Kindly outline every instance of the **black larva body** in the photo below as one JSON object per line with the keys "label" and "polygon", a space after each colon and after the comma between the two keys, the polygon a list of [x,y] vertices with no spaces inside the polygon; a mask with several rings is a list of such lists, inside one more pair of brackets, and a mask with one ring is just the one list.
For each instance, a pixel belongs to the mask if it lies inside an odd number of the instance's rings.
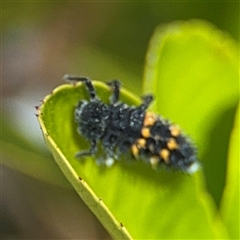
{"label": "black larva body", "polygon": [[87,155],[94,155],[97,151],[97,145],[100,141],[106,155],[103,161],[106,165],[110,165],[123,153],[130,150],[133,156],[151,164],[154,169],[161,165],[165,165],[168,167],[191,173],[196,171],[199,166],[196,155],[196,151],[189,140],[183,135],[178,127],[172,124],[153,113],[146,111],[153,99],[151,95],[144,96],[142,104],[136,107],[131,105],[131,107],[124,103],[118,101],[120,92],[120,84],[116,79],[108,84],[113,92],[110,98],[110,104],[103,103],[97,96],[94,88],[91,82],[88,78],[79,77],[65,76],[66,81],[79,81],[84,82],[89,93],[90,97],[90,101],[84,100],[79,102],[75,110],[75,119],[78,124],[78,132],[90,142],[91,146],[89,150],[78,152],[75,156],[80,157]]}

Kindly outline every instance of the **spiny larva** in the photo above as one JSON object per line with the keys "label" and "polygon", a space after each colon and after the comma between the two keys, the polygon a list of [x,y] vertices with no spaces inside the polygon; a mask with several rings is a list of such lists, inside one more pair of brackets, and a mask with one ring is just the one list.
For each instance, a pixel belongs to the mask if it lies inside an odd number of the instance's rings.
{"label": "spiny larva", "polygon": [[78,125],[77,131],[82,136],[89,141],[91,146],[88,150],[81,151],[75,154],[79,158],[88,155],[96,155],[98,148],[98,142],[101,142],[105,155],[103,162],[110,167],[119,156],[127,151],[131,151],[131,153],[135,159],[140,159],[150,164],[155,169],[162,165],[184,172],[192,173],[199,169],[200,164],[197,159],[196,149],[188,138],[185,136],[177,125],[173,124],[154,113],[147,110],[153,99],[153,95],[146,95],[142,97],[142,103],[138,106],[130,106],[123,102],[119,101],[121,83],[117,79],[107,83],[112,92],[110,99],[109,104],[103,103],[98,97],[91,80],[85,77],[81,77],[65,75],[64,79],[69,82],[83,82],[89,94],[89,100],[80,100],[75,109],[75,120]]}

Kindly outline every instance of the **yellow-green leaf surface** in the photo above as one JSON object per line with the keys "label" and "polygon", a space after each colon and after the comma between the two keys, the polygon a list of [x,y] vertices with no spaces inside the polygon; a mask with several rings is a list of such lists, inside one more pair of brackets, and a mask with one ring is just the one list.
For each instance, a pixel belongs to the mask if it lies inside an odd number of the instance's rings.
{"label": "yellow-green leaf surface", "polygon": [[239,95],[239,50],[236,43],[225,33],[206,22],[197,20],[185,22],[178,22],[164,26],[157,29],[151,40],[146,59],[146,65],[144,77],[144,91],[154,93],[157,100],[155,101],[154,110],[182,126],[185,131],[192,136],[198,147],[200,160],[203,162],[203,168],[207,183],[208,189],[212,195],[218,207],[219,206],[225,182],[226,166],[228,152],[229,140]]}
{"label": "yellow-green leaf surface", "polygon": [[[224,165],[221,158],[216,162],[219,156],[210,151],[220,149],[227,152],[224,148],[228,142],[228,138],[217,141],[218,137],[225,131],[227,136],[232,118],[224,114],[229,108],[233,108],[237,94],[237,72],[235,50],[230,40],[205,23],[194,22],[186,24],[177,23],[158,30],[151,41],[147,59],[147,65],[145,73],[145,92],[150,92],[155,95],[156,101],[153,108],[158,112],[178,123],[192,136],[199,148],[199,156],[203,162],[203,170],[196,173],[192,176],[186,175],[179,172],[164,171],[156,172],[142,162],[131,160],[124,156],[110,168],[104,168],[97,165],[93,156],[78,160],[73,155],[80,150],[89,149],[89,144],[76,131],[77,126],[74,120],[74,110],[78,101],[82,99],[88,99],[88,95],[83,84],[71,85],[63,85],[55,89],[51,95],[47,96],[39,109],[39,119],[45,139],[61,169],[81,197],[115,239],[214,239],[228,238],[221,220],[215,218],[217,207],[205,188],[203,173],[208,176],[212,174],[215,183],[221,182],[225,178]],[[104,83],[94,82],[98,95],[103,101],[108,102],[110,91]],[[125,90],[121,90],[122,100],[131,105],[139,104],[140,100]],[[218,184],[217,197],[223,187]],[[209,169],[213,170],[215,166],[219,166],[212,173]],[[220,172],[223,176],[219,180]],[[209,191],[214,197],[214,192]],[[225,79],[229,79],[226,84]],[[224,126],[220,125],[224,122]]]}
{"label": "yellow-green leaf surface", "polygon": [[225,187],[221,207],[221,212],[223,220],[227,227],[229,234],[232,239],[239,239],[239,217],[240,219],[239,212],[239,171],[239,145],[240,147],[239,140],[239,113],[240,109],[239,107],[236,115],[234,127],[231,135],[229,152],[227,170],[226,186]]}
{"label": "yellow-green leaf surface", "polygon": [[[133,239],[148,238],[214,238],[215,234],[211,226],[212,218],[211,214],[207,211],[209,206],[206,207],[204,202],[199,194],[198,188],[202,188],[197,175],[191,177],[181,173],[160,171],[162,172],[157,172],[140,162],[128,162],[127,160],[116,163],[113,167],[105,169],[96,165],[94,158],[87,158],[84,160],[79,160],[74,157],[74,154],[81,149],[85,149],[90,146],[77,134],[76,129],[73,112],[76,105],[79,100],[88,98],[84,85],[79,84],[74,86],[70,85],[63,85],[54,90],[52,94],[48,96],[44,99],[44,103],[39,110],[39,119],[44,135],[46,141],[53,154],[56,161],[68,179],[81,197],[89,207],[97,216],[104,226],[115,239],[126,239],[131,238],[126,231],[126,228]],[[99,95],[103,100],[107,101],[110,93],[106,86],[100,82],[95,82],[95,86]],[[123,101],[136,104],[140,101],[132,97],[125,91],[122,91]]]}

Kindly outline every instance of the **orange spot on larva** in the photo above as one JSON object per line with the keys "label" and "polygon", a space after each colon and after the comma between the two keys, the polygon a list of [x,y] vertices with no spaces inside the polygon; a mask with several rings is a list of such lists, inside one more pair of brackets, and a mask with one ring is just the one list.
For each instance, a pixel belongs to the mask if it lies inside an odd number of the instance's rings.
{"label": "orange spot on larva", "polygon": [[156,115],[155,114],[151,112],[147,112],[145,115],[144,121],[143,124],[145,126],[152,126],[156,121]]}
{"label": "orange spot on larva", "polygon": [[143,129],[142,127],[141,133],[144,138],[149,138],[150,136],[150,129],[146,127],[144,127]]}
{"label": "orange spot on larva", "polygon": [[171,126],[170,127],[170,131],[172,136],[176,137],[180,135],[181,131],[179,127],[177,125],[173,125]]}
{"label": "orange spot on larva", "polygon": [[139,150],[137,146],[138,145],[133,144],[131,147],[131,150],[134,157],[137,158],[139,157]]}
{"label": "orange spot on larva", "polygon": [[175,139],[174,138],[170,138],[167,143],[167,145],[168,149],[173,150],[178,148],[179,147]]}
{"label": "orange spot on larva", "polygon": [[142,138],[141,138],[137,140],[137,143],[138,147],[143,148],[145,148],[146,144],[146,139]]}
{"label": "orange spot on larva", "polygon": [[167,163],[169,162],[169,159],[170,153],[168,149],[162,149],[159,154],[163,160]]}

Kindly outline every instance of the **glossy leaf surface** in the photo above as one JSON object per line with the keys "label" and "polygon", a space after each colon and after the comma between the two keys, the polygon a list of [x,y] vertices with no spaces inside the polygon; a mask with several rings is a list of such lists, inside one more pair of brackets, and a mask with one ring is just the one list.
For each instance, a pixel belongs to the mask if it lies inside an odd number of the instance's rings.
{"label": "glossy leaf surface", "polygon": [[[234,112],[237,96],[237,71],[235,50],[230,40],[205,23],[185,23],[177,23],[158,30],[151,41],[146,64],[144,91],[154,93],[156,101],[152,109],[180,124],[195,141],[199,149],[199,157],[204,162],[203,169],[207,177],[207,183],[215,202],[211,198],[205,187],[204,173],[200,171],[192,176],[185,175],[181,173],[163,170],[159,172],[153,170],[142,162],[133,160],[128,156],[123,156],[112,168],[104,168],[97,165],[95,157],[88,157],[83,160],[79,160],[74,157],[75,153],[82,149],[89,149],[89,144],[76,131],[77,126],[74,120],[74,109],[78,101],[82,99],[88,99],[88,95],[83,85],[63,85],[54,90],[52,94],[46,97],[43,104],[39,110],[39,120],[47,143],[61,169],[81,197],[115,239],[128,239],[132,238],[157,239],[161,238],[165,239],[194,238],[199,239],[224,238],[228,237],[223,224],[216,216],[217,207],[216,203],[220,202],[225,176],[225,168],[226,160],[214,154],[220,148],[227,157],[228,136],[217,145],[218,131],[222,114],[227,125],[219,135],[229,136],[234,113],[224,115],[227,111]],[[103,101],[108,102],[110,91],[104,83],[94,82],[98,95]],[[122,89],[122,100],[130,105],[137,105],[141,101],[132,94]],[[210,174],[216,182],[220,182],[215,190],[211,185],[209,179]],[[219,168],[213,172],[217,159]]]}

